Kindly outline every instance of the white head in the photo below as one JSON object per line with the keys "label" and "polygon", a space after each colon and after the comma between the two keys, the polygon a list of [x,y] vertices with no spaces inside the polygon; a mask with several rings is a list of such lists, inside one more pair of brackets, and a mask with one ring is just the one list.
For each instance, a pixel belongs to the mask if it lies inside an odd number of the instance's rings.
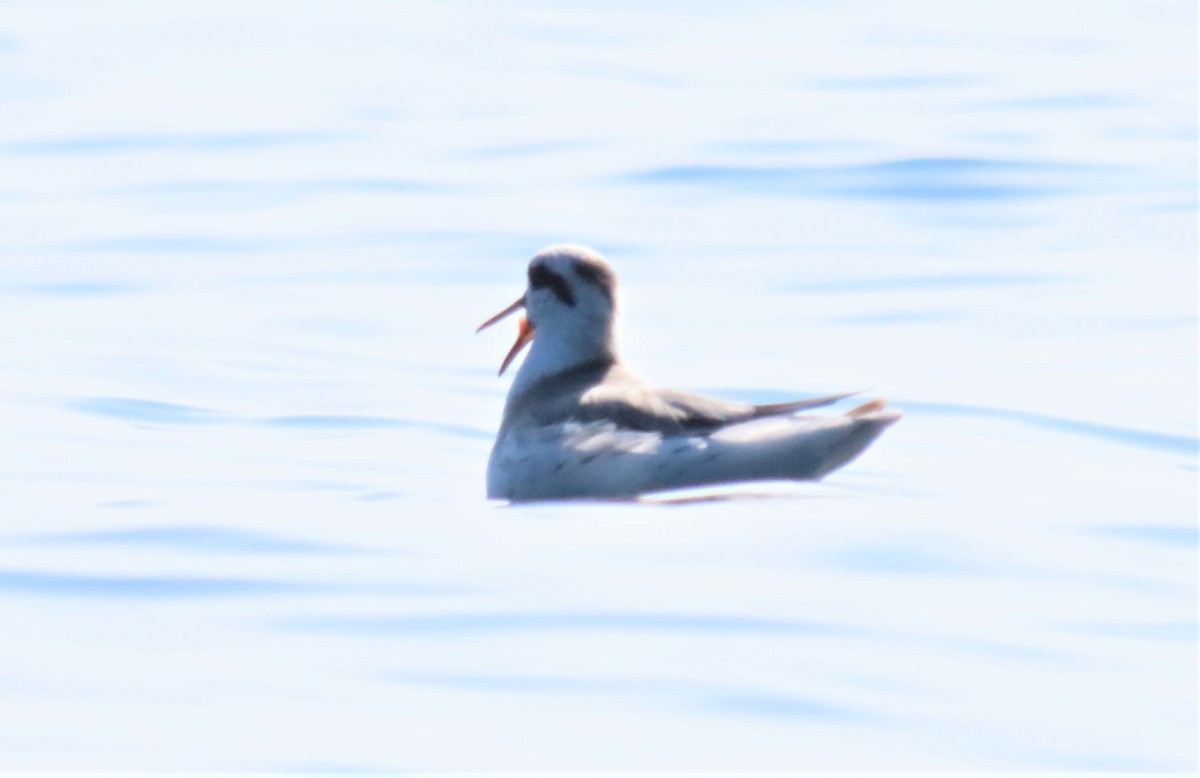
{"label": "white head", "polygon": [[528,284],[525,294],[512,305],[480,326],[479,331],[522,308],[526,310],[516,342],[500,368],[501,374],[526,344],[533,343],[530,353],[518,374],[517,384],[527,384],[538,378],[580,364],[616,357],[614,330],[616,310],[616,276],[599,253],[581,246],[560,245],[545,249],[534,256],[528,267]]}

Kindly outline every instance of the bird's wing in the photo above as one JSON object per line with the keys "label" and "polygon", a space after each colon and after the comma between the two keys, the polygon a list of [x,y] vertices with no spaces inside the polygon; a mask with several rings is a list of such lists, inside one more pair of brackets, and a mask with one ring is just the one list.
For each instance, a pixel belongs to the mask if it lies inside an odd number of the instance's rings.
{"label": "bird's wing", "polygon": [[850,395],[846,394],[790,402],[758,405],[726,401],[689,393],[651,387],[618,362],[578,367],[555,376],[552,384],[533,387],[513,403],[509,410],[513,421],[522,416],[524,424],[544,426],[570,421],[583,422],[610,422],[619,429],[666,434],[710,433],[734,423],[771,416],[785,415],[834,403]]}
{"label": "bird's wing", "polygon": [[789,415],[801,411],[831,405],[855,393],[850,393],[779,403],[752,405],[728,402],[698,395],[671,390],[658,390],[659,396],[670,406],[683,414],[685,426],[691,429],[716,429],[732,423],[773,416]]}
{"label": "bird's wing", "polygon": [[611,421],[619,428],[632,430],[676,434],[684,432],[709,432],[727,424],[753,417],[753,406],[729,402],[668,390],[659,390],[646,385],[602,384],[586,392],[580,399],[575,416],[581,421]]}
{"label": "bird's wing", "polygon": [[828,406],[861,393],[856,391],[801,400],[778,403],[755,405],[754,418],[789,414],[804,410]]}
{"label": "bird's wing", "polygon": [[832,404],[850,395],[845,394],[781,403],[754,405],[727,401],[674,390],[653,388],[635,379],[629,380],[606,380],[591,388],[580,397],[576,417],[582,421],[611,420],[620,428],[669,434],[685,432],[708,433],[729,425],[753,419],[785,415]]}

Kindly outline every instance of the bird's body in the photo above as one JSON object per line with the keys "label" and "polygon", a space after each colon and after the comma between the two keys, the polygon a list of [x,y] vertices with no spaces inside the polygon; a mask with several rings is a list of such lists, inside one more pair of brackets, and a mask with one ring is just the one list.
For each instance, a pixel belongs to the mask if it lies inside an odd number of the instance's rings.
{"label": "bird's body", "polygon": [[831,404],[847,395],[767,405],[740,404],[649,386],[617,359],[615,339],[616,278],[598,254],[582,247],[560,246],[541,251],[530,263],[527,293],[484,327],[523,307],[528,311],[517,341],[502,366],[501,373],[526,343],[533,343],[510,391],[498,435],[488,464],[487,496],[515,501],[581,498],[623,498],[668,489],[756,480],[815,480],[851,460],[900,416],[876,401],[839,416],[797,416],[799,411]]}

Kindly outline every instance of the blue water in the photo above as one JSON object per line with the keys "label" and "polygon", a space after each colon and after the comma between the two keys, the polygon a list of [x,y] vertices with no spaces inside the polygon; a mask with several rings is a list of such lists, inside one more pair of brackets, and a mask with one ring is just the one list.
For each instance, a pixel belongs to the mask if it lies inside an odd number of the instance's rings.
{"label": "blue water", "polygon": [[[81,4],[5,3],[0,15],[0,426],[0,624],[0,769],[118,771],[770,770],[1189,771],[1197,769],[1197,262],[1195,5],[1184,2],[1007,3],[885,2],[406,4]],[[762,403],[856,389],[906,412],[864,457],[819,484],[750,484],[640,504],[499,505],[484,500],[483,470],[509,381],[495,376],[512,332],[472,330],[520,294],[529,255],[564,240],[604,251],[622,278],[622,353],[658,384]]]}

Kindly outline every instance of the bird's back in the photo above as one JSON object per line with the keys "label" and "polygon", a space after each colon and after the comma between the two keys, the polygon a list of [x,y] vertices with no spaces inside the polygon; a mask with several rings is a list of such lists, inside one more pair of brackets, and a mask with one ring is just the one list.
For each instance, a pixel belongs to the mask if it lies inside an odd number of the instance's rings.
{"label": "bird's back", "polygon": [[506,408],[505,420],[488,465],[488,496],[516,500],[592,497],[629,497],[653,491],[754,480],[816,480],[856,457],[900,415],[870,404],[849,414],[837,416],[795,416],[795,410],[833,402],[841,396],[765,406],[732,403],[648,386],[618,363],[581,365],[513,397]]}

